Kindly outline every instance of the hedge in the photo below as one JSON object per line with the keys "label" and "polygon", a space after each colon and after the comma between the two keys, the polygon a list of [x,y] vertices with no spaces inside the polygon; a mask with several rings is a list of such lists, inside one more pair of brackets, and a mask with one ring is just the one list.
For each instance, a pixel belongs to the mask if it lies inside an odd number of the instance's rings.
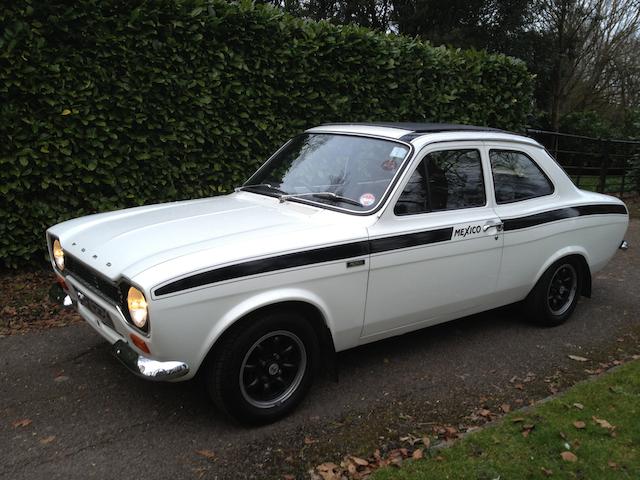
{"label": "hedge", "polygon": [[502,55],[437,48],[410,38],[376,33],[353,26],[335,26],[292,18],[269,6],[241,3],[165,0],[26,0],[4,3],[0,17],[0,263],[11,268],[43,255],[45,227],[72,217],[141,204],[214,195],[236,187],[288,137],[314,125],[331,121],[446,121],[487,125],[511,129],[522,128],[530,108],[533,79],[522,62]]}

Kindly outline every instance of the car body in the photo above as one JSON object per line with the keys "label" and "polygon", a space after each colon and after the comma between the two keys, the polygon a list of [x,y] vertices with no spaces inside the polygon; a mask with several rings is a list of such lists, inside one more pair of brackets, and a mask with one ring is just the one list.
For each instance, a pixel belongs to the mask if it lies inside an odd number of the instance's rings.
{"label": "car body", "polygon": [[[204,369],[214,383],[230,369],[235,373],[223,382],[248,382],[227,395],[219,382],[212,387],[215,402],[239,420],[266,422],[285,414],[300,400],[293,392],[306,389],[306,371],[329,363],[334,352],[523,300],[541,323],[557,324],[570,315],[579,294],[590,295],[591,275],[606,265],[621,244],[628,225],[628,212],[620,199],[577,189],[562,169],[541,145],[530,138],[489,128],[436,124],[329,124],[313,128],[288,142],[241,187],[229,195],[126,209],[69,220],[48,229],[47,237],[54,270],[83,318],[114,346],[114,352],[134,373],[150,379],[185,380]],[[283,341],[305,367],[286,380],[288,396],[258,395],[255,402],[243,387],[284,371],[281,363],[256,356],[264,349],[260,337],[274,344]],[[146,308],[145,327],[135,326],[136,300]],[[312,329],[287,336],[285,325],[300,325],[308,322]],[[275,337],[256,327],[264,316],[280,335]],[[254,360],[264,366],[260,377],[245,377]],[[225,350],[247,350],[243,358],[227,359]],[[131,287],[143,296],[131,300]],[[247,409],[233,406],[247,399]],[[264,382],[264,390],[279,389]],[[56,263],[62,254],[64,269]]]}

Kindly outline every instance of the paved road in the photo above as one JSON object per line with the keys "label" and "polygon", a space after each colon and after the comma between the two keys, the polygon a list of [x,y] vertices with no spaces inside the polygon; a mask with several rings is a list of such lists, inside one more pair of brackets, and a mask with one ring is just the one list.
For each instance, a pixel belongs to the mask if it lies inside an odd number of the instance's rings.
{"label": "paved road", "polygon": [[[633,249],[618,253],[609,266],[594,279],[593,299],[581,301],[571,322],[554,329],[537,328],[523,321],[517,309],[507,308],[482,314],[340,354],[340,383],[321,378],[296,414],[276,424],[256,429],[240,428],[221,418],[210,406],[203,389],[197,381],[179,384],[153,384],[132,377],[110,356],[108,346],[89,327],[82,325],[0,339],[0,479],[131,478],[282,478],[283,473],[302,475],[311,466],[325,460],[338,460],[347,452],[365,454],[377,446],[386,447],[408,432],[428,432],[433,424],[447,423],[457,425],[470,422],[468,416],[482,404],[493,409],[503,401],[515,406],[547,395],[551,385],[562,388],[587,375],[584,368],[597,368],[597,363],[638,352],[640,331],[640,246],[640,223],[634,221],[627,236]],[[566,357],[569,353],[587,357],[591,361],[581,364]],[[27,426],[13,426],[20,419],[32,420]],[[520,382],[524,389],[513,388]]]}

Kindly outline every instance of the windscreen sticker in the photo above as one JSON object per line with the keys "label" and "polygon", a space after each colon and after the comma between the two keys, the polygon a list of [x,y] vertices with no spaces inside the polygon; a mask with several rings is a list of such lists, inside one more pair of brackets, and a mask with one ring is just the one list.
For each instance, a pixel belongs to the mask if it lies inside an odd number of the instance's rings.
{"label": "windscreen sticker", "polygon": [[404,158],[408,150],[404,147],[400,147],[396,146],[392,150],[390,154],[390,157],[395,158],[400,158],[400,159]]}
{"label": "windscreen sticker", "polygon": [[365,193],[361,195],[359,199],[360,203],[364,206],[370,206],[374,204],[376,199],[374,195],[370,193]]}

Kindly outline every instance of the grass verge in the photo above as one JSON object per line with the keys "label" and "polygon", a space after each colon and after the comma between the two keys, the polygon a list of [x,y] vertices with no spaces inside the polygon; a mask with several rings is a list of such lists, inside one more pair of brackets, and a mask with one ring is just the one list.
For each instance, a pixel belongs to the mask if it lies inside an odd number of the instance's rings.
{"label": "grass verge", "polygon": [[469,435],[449,448],[432,450],[423,460],[405,463],[401,468],[388,467],[377,471],[371,478],[376,480],[419,479],[533,479],[537,478],[632,479],[640,478],[640,361],[636,360],[600,377],[577,385],[564,394],[523,412],[518,410],[506,416],[497,424]]}

